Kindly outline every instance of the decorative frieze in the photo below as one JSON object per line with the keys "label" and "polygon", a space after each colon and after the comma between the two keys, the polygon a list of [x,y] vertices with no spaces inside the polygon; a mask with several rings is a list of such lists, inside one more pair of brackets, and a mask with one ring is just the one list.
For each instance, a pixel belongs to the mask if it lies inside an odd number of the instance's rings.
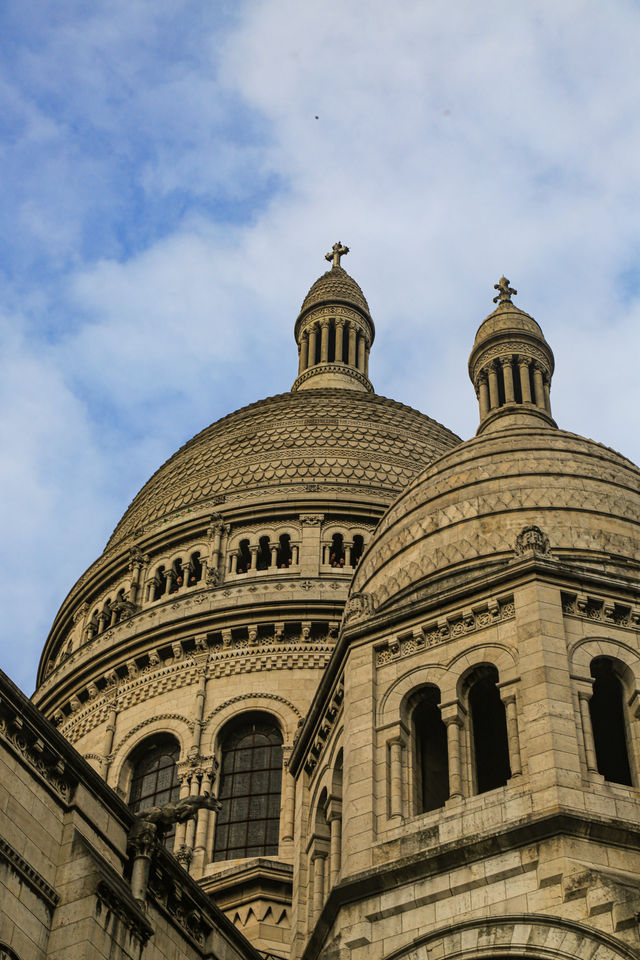
{"label": "decorative frieze", "polygon": [[578,617],[584,619],[627,628],[636,631],[640,625],[640,607],[608,598],[597,597],[580,593],[572,593],[562,592],[562,608],[565,615]]}
{"label": "decorative frieze", "polygon": [[414,629],[411,634],[393,637],[376,647],[375,662],[378,668],[398,659],[415,654],[425,649],[469,634],[515,617],[515,608],[513,597],[497,600],[492,600],[483,607],[479,607],[452,614]]}

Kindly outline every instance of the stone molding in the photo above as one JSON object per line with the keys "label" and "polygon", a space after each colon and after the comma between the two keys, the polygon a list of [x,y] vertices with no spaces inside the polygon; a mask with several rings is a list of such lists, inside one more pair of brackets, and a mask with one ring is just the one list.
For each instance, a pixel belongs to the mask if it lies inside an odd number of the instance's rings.
{"label": "stone molding", "polygon": [[214,716],[232,704],[241,702],[246,700],[269,699],[283,703],[292,710],[299,720],[303,719],[302,715],[298,709],[293,703],[282,696],[267,692],[252,692],[241,694],[226,700],[221,703],[204,718],[202,722],[202,731],[204,731]]}
{"label": "stone molding", "polygon": [[512,915],[484,917],[447,925],[431,932],[389,955],[388,960],[397,960],[410,955],[413,960],[429,960],[433,957],[454,957],[458,960],[475,960],[479,957],[533,956],[553,960],[582,960],[586,957],[598,956],[598,960],[638,960],[637,950],[614,937],[579,922],[551,915],[518,914]]}
{"label": "stone molding", "polygon": [[551,357],[551,350],[547,353],[538,346],[535,346],[531,340],[514,338],[507,341],[503,341],[480,349],[473,359],[470,373],[472,382],[475,386],[481,368],[487,365],[491,361],[514,355],[522,356],[529,360],[536,361],[541,365],[544,374],[548,378],[552,377],[554,366]]}
{"label": "stone molding", "polygon": [[17,711],[5,697],[0,694],[0,735],[29,767],[35,772],[38,777],[48,788],[52,789],[67,804],[71,799],[75,790],[76,780],[72,776],[61,753],[48,742],[43,739],[41,732],[31,725],[27,719]]}
{"label": "stone molding", "polygon": [[337,683],[335,689],[328,706],[324,711],[317,726],[316,733],[311,742],[304,768],[307,774],[311,775],[316,767],[329,739],[329,735],[334,728],[342,712],[344,697],[344,681],[341,677]]}
{"label": "stone molding", "polygon": [[0,858],[6,862],[36,894],[40,899],[44,901],[50,911],[54,910],[59,903],[60,897],[53,887],[46,881],[42,875],[31,866],[6,839],[0,836]]}
{"label": "stone molding", "polygon": [[416,628],[408,635],[390,638],[375,647],[375,666],[381,667],[400,659],[413,655],[423,650],[478,631],[504,621],[516,618],[513,597],[494,600],[483,606],[456,612],[422,626]]}
{"label": "stone molding", "polygon": [[131,936],[138,941],[142,950],[154,932],[152,927],[139,907],[111,887],[105,880],[100,880],[97,886],[96,893],[96,914],[99,919],[103,909],[115,916],[121,921]]}
{"label": "stone molding", "polygon": [[373,394],[374,390],[369,378],[354,367],[344,363],[330,362],[323,362],[309,367],[298,376],[292,385],[291,390],[296,392],[307,381],[317,375],[331,373],[335,373],[355,380],[363,386],[368,392]]}

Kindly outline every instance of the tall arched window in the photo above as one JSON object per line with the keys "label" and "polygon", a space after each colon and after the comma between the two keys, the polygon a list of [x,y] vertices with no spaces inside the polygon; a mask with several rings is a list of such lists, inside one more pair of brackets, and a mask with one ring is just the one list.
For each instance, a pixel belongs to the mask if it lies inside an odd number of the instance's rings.
{"label": "tall arched window", "polygon": [[417,768],[417,802],[418,812],[427,812],[442,807],[449,796],[449,777],[446,727],[441,717],[440,706],[440,692],[437,687],[429,687],[421,692],[412,715],[415,737]]}
{"label": "tall arched window", "polygon": [[231,722],[223,732],[221,740],[222,757],[219,799],[222,805],[217,818],[214,848],[214,861],[252,857],[278,855],[282,769],[282,735],[272,719],[262,714],[249,714]]}
{"label": "tall arched window", "polygon": [[505,785],[511,774],[509,758],[505,708],[497,687],[499,676],[495,667],[488,665],[477,670],[472,678],[469,693],[469,706],[471,714],[475,768],[476,789],[479,794]]}
{"label": "tall arched window", "polygon": [[[169,735],[160,735],[144,741],[135,751],[131,758],[132,776],[129,797],[129,805],[134,813],[176,801],[179,797],[179,786],[177,772],[177,766],[180,750],[178,742]],[[171,849],[175,826],[166,837],[166,844]]]}
{"label": "tall arched window", "polygon": [[612,661],[606,658],[597,658],[591,665],[591,673],[594,678],[593,693],[589,703],[598,771],[608,781],[632,786],[632,782],[626,736],[622,685],[615,673]]}

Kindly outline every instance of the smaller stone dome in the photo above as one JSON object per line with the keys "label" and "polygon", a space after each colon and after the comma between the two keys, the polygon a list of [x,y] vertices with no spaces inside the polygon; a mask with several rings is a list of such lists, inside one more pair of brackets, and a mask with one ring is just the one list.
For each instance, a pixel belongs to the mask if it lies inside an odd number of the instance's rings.
{"label": "smaller stone dome", "polygon": [[486,342],[500,335],[507,334],[520,335],[525,334],[540,340],[546,342],[541,328],[534,318],[511,302],[499,302],[495,310],[487,316],[478,329],[474,342],[473,350],[475,351]]}
{"label": "smaller stone dome", "polygon": [[354,305],[369,315],[369,307],[366,299],[358,283],[340,266],[334,266],[315,281],[311,287],[304,300],[300,311],[300,315],[304,314],[309,308],[326,303],[344,303]]}

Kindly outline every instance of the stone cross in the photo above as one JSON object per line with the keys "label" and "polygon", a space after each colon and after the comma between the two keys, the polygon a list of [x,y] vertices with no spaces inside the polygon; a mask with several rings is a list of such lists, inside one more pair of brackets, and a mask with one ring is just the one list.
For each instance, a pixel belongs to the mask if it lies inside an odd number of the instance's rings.
{"label": "stone cross", "polygon": [[349,248],[341,244],[341,242],[336,242],[332,247],[332,252],[327,253],[324,258],[328,261],[332,261],[332,267],[340,267],[340,258],[344,255],[348,254]]}
{"label": "stone cross", "polygon": [[497,284],[494,284],[494,289],[499,290],[498,295],[493,298],[493,302],[496,303],[511,302],[511,295],[517,295],[517,291],[509,286],[509,280],[503,276],[502,276]]}

